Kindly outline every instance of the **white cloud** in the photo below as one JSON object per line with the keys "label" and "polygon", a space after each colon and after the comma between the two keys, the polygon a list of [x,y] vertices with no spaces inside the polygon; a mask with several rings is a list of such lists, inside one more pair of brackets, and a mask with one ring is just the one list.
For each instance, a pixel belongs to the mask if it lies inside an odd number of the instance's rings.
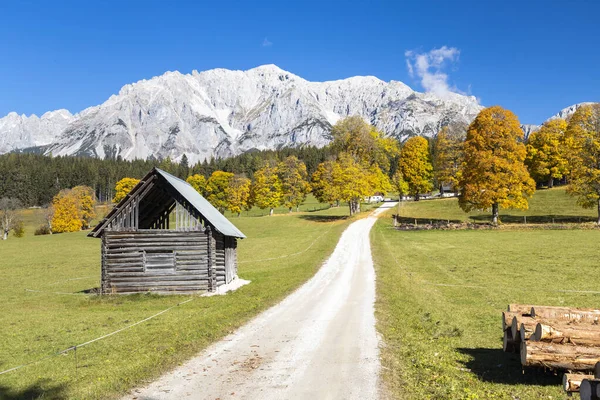
{"label": "white cloud", "polygon": [[457,62],[461,53],[457,48],[444,46],[424,53],[420,53],[410,50],[405,52],[406,62],[409,75],[419,79],[422,86],[427,92],[431,92],[441,97],[445,97],[450,93],[457,93],[464,94],[455,87],[448,84],[448,75],[442,70],[446,67]]}
{"label": "white cloud", "polygon": [[269,47],[273,45],[274,44],[270,41],[269,41],[267,37],[265,37],[262,43],[262,47]]}

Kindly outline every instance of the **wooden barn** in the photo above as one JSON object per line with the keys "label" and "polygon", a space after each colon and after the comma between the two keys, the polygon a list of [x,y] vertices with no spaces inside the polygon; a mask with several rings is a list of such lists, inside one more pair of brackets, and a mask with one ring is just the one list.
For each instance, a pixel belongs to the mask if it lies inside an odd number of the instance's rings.
{"label": "wooden barn", "polygon": [[101,259],[101,294],[117,293],[122,294],[149,292],[176,294],[215,291],[218,286],[231,282],[237,275],[237,239],[246,237],[236,227],[192,187],[184,181],[155,167],[138,184],[88,235],[102,240]]}

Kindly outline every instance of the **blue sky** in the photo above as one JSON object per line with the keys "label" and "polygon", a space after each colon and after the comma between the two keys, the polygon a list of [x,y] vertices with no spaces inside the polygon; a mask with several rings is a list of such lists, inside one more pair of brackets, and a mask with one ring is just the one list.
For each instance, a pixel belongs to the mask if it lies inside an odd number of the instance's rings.
{"label": "blue sky", "polygon": [[[514,111],[523,123],[538,123],[567,106],[581,101],[600,101],[600,25],[596,22],[600,11],[600,1],[447,1],[286,1],[220,1],[202,2],[164,1],[32,2],[8,0],[0,3],[0,117],[11,111],[28,114],[63,108],[78,112],[87,107],[100,104],[126,84],[174,70],[186,73],[214,68],[245,69],[271,63],[309,80],[332,80],[357,75],[373,75],[384,80],[400,80],[417,90],[440,90],[435,85],[446,74],[446,88],[477,96],[485,106],[499,104]],[[435,63],[429,51],[445,47],[443,62]],[[428,62],[420,72],[416,67],[418,56]],[[412,76],[407,66],[407,55],[413,70]]]}

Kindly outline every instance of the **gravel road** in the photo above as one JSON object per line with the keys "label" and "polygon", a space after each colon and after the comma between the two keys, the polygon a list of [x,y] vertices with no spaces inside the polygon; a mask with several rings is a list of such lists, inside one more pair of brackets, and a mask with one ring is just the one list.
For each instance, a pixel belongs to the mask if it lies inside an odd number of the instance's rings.
{"label": "gravel road", "polygon": [[369,240],[369,233],[379,214],[396,204],[386,203],[368,217],[353,222],[343,233],[333,253],[312,279],[277,305],[266,311],[223,340],[211,346],[194,358],[145,387],[132,391],[125,399],[266,399],[379,399],[379,355],[374,313],[375,289],[375,277]]}

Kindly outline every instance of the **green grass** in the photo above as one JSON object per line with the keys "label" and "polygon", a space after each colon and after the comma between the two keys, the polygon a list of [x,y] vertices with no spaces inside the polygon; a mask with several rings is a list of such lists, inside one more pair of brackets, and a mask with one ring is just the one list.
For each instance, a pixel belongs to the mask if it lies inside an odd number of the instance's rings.
{"label": "green grass", "polygon": [[[56,356],[0,376],[0,398],[27,396],[45,391],[47,398],[99,399],[115,397],[134,386],[157,377],[161,373],[177,365],[243,324],[258,313],[275,304],[312,276],[334,248],[341,233],[351,220],[345,216],[348,211],[346,207],[270,217],[249,217],[233,218],[234,223],[249,237],[239,242],[239,275],[253,282],[231,294],[206,298],[183,296],[136,295],[130,296],[100,296],[81,294],[84,290],[99,287],[100,241],[85,236],[86,232],[33,237],[32,231],[41,221],[41,211],[32,209],[22,212],[28,230],[25,238],[12,238],[0,244],[0,279],[1,285],[0,299],[3,309],[0,317],[0,371],[51,356],[58,351],[104,335],[143,319],[189,298],[193,300],[143,324],[77,350],[77,366],[74,352]],[[262,260],[286,255],[292,256],[266,261]]]}
{"label": "green grass", "polygon": [[[517,356],[502,352],[501,312],[510,303],[599,307],[600,293],[577,293],[568,291],[600,291],[595,275],[600,257],[600,230],[519,230],[399,231],[392,228],[391,218],[382,218],[376,224],[371,235],[377,279],[377,294],[376,309],[377,327],[386,342],[381,354],[385,384],[394,398],[409,399],[514,399],[565,398],[560,386],[561,376],[541,371],[522,370]],[[560,189],[539,193],[536,202],[546,201],[548,196],[562,196]],[[562,214],[575,211],[566,206],[557,206],[556,210]],[[541,212],[532,207],[532,214]]]}
{"label": "green grass", "polygon": [[[500,210],[500,221],[507,223],[523,223],[526,215],[528,223],[537,222],[551,223],[552,221],[559,222],[578,222],[595,221],[597,216],[596,209],[584,209],[576,205],[575,199],[567,194],[564,187],[550,189],[538,190],[530,200],[529,209],[524,211],[516,210]],[[460,209],[456,198],[442,199],[423,200],[418,202],[408,201],[399,204],[399,215],[407,222],[414,222],[415,218],[420,223],[439,220],[444,221],[470,221],[474,222],[491,221],[491,212],[474,211],[467,214]]]}

